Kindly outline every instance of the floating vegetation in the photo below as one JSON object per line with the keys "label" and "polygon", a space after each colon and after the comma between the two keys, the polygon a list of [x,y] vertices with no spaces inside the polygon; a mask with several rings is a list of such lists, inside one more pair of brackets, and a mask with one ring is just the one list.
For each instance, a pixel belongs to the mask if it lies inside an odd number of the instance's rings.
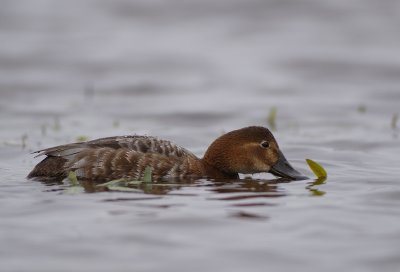
{"label": "floating vegetation", "polygon": [[126,179],[124,178],[110,181],[105,183],[99,184],[98,183],[97,187],[102,187],[112,191],[131,192],[142,192],[147,190],[143,190],[136,188],[129,187],[132,186],[138,187],[142,185],[148,186],[149,184],[151,187],[152,179],[152,168],[148,166],[147,166],[144,171],[143,179],[141,180],[132,180]]}
{"label": "floating vegetation", "polygon": [[310,192],[312,196],[322,196],[326,194],[326,192],[314,187],[316,186],[324,184],[327,178],[327,173],[326,171],[321,165],[314,161],[310,159],[306,159],[306,161],[313,173],[316,175],[317,179],[306,187],[306,189]]}
{"label": "floating vegetation", "polygon": [[84,192],[84,188],[80,183],[77,178],[75,171],[70,171],[66,179],[70,186],[64,191],[68,194],[75,194]]}
{"label": "floating vegetation", "polygon": [[326,194],[326,193],[327,192],[323,191],[320,190],[312,187],[315,185],[311,185],[307,187],[307,188],[313,197],[314,196],[322,196]]}
{"label": "floating vegetation", "polygon": [[111,191],[130,192],[143,192],[142,190],[134,188],[128,187],[129,183],[128,180],[124,179],[119,179],[97,185],[98,187],[102,187],[106,188]]}
{"label": "floating vegetation", "polygon": [[314,161],[310,159],[306,159],[306,161],[312,171],[317,177],[319,179],[326,179],[327,177],[327,173],[326,171],[321,165]]}
{"label": "floating vegetation", "polygon": [[47,132],[47,125],[46,124],[42,124],[41,127],[41,134],[42,136],[46,136]]}
{"label": "floating vegetation", "polygon": [[270,111],[267,118],[268,125],[271,130],[274,131],[276,130],[276,123],[277,109],[276,107],[272,107],[270,110]]}
{"label": "floating vegetation", "polygon": [[76,194],[83,193],[85,191],[84,187],[80,186],[70,186],[72,187],[68,187],[64,192],[68,194]]}
{"label": "floating vegetation", "polygon": [[366,113],[367,109],[368,108],[364,105],[359,105],[357,109],[358,112],[361,113]]}
{"label": "floating vegetation", "polygon": [[169,191],[172,187],[179,186],[176,184],[162,183],[158,184],[154,183],[152,179],[152,167],[146,167],[143,174],[143,178],[140,180],[131,180],[127,178],[123,178],[110,181],[104,183],[98,184],[94,181],[85,181],[87,180],[79,181],[75,171],[70,171],[67,177],[63,181],[67,188],[63,191],[68,194],[75,194],[85,192],[91,193],[95,192],[110,191],[125,192],[144,193],[148,193],[163,194]]}
{"label": "floating vegetation", "polygon": [[0,144],[7,145],[5,146],[9,146],[22,147],[20,148],[25,149],[27,145],[28,134],[24,133],[21,137],[20,140],[16,139],[9,140],[5,140],[1,143]]}
{"label": "floating vegetation", "polygon": [[92,101],[94,97],[95,89],[93,84],[87,84],[84,89],[84,98],[86,102],[91,101]]}
{"label": "floating vegetation", "polygon": [[122,179],[118,179],[103,183],[97,185],[97,187],[105,187],[116,186],[120,186],[122,184],[127,182],[127,180],[123,178]]}
{"label": "floating vegetation", "polygon": [[61,127],[60,121],[58,117],[57,116],[54,120],[54,122],[52,127],[54,131],[58,131],[62,128]]}
{"label": "floating vegetation", "polygon": [[89,138],[87,136],[81,135],[79,136],[77,136],[76,139],[77,142],[83,142],[88,141]]}
{"label": "floating vegetation", "polygon": [[394,113],[396,114],[393,114],[391,122],[391,127],[392,129],[396,129],[397,127],[398,117],[398,113]]}
{"label": "floating vegetation", "polygon": [[118,128],[120,126],[120,122],[118,120],[114,120],[112,124],[113,128]]}
{"label": "floating vegetation", "polygon": [[67,180],[69,181],[70,185],[75,186],[76,186],[80,185],[76,175],[75,171],[71,171],[68,173]]}
{"label": "floating vegetation", "polygon": [[21,142],[22,148],[23,149],[27,148],[26,147],[26,143],[28,138],[28,135],[25,133],[24,133],[21,138],[22,144]]}
{"label": "floating vegetation", "polygon": [[143,178],[143,182],[150,183],[152,182],[152,168],[149,166],[148,165],[145,169]]}

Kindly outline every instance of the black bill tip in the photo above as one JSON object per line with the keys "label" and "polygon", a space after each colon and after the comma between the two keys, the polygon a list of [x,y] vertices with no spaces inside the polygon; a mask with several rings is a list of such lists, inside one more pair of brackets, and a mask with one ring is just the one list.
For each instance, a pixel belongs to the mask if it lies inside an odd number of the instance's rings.
{"label": "black bill tip", "polygon": [[307,179],[309,178],[305,176],[293,168],[287,160],[281,151],[279,151],[279,158],[277,162],[273,165],[269,172],[277,176],[294,180],[302,180]]}

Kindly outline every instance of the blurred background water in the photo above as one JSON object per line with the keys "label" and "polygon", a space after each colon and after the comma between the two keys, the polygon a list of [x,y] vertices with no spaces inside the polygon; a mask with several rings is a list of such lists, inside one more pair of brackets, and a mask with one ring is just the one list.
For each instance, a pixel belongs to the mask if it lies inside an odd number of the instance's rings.
{"label": "blurred background water", "polygon": [[[39,0],[0,0],[0,271],[7,271],[266,271],[400,271],[400,166],[397,116],[400,111],[400,3],[395,0],[376,1],[256,0],[184,1],[134,0],[78,0],[61,1]],[[26,180],[25,176],[38,161],[29,152],[42,148],[88,138],[128,134],[148,134],[171,140],[202,156],[209,143],[224,132],[250,125],[268,125],[268,114],[274,107],[277,111],[275,136],[289,161],[303,173],[313,176],[304,161],[305,157],[315,159],[326,167],[329,177],[325,184],[313,185],[312,180],[276,184],[266,181],[273,177],[267,173],[234,183],[203,180],[159,191],[148,190],[143,193],[104,192],[67,194],[63,186],[51,186]]]}

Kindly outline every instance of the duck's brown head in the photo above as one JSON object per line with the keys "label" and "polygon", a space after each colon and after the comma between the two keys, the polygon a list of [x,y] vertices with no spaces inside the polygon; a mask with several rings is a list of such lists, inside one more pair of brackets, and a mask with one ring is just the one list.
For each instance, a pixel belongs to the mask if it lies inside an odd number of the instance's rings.
{"label": "duck's brown head", "polygon": [[267,128],[255,126],[252,126],[229,132],[216,139],[209,147],[204,156],[203,162],[215,169],[222,172],[227,176],[237,176],[238,173],[250,174],[262,172],[269,172],[277,176],[293,179],[301,179],[305,177],[293,168],[288,162],[281,151],[273,135]]}

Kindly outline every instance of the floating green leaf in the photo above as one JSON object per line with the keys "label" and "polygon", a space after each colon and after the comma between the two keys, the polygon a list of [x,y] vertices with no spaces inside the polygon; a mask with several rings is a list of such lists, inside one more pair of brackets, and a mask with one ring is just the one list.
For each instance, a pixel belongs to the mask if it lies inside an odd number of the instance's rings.
{"label": "floating green leaf", "polygon": [[277,109],[276,107],[272,107],[270,110],[267,120],[268,124],[270,129],[274,131],[276,130],[276,121]]}
{"label": "floating green leaf", "polygon": [[144,171],[144,175],[142,180],[131,180],[124,178],[114,180],[104,183],[96,185],[98,187],[104,187],[112,191],[129,192],[143,192],[143,190],[130,187],[131,186],[139,187],[143,184],[148,185],[150,186],[152,182],[152,168],[148,166],[149,167],[146,167]]}
{"label": "floating green leaf", "polygon": [[141,193],[143,192],[142,190],[128,187],[120,186],[107,186],[108,189],[112,191],[127,192],[137,192]]}
{"label": "floating green leaf", "polygon": [[393,114],[391,122],[391,127],[392,129],[396,129],[397,128],[398,114],[396,113],[394,114]]}
{"label": "floating green leaf", "polygon": [[54,120],[53,126],[53,130],[55,131],[59,131],[61,128],[61,126],[60,121],[58,117],[57,116]]}
{"label": "floating green leaf", "polygon": [[138,186],[142,184],[144,182],[141,180],[129,180],[125,182],[126,186]]}
{"label": "floating green leaf", "polygon": [[25,149],[27,140],[28,139],[28,135],[26,133],[24,134],[23,134],[21,138],[22,142],[22,149]]}
{"label": "floating green leaf", "polygon": [[64,193],[69,194],[77,194],[85,192],[85,189],[81,186],[71,186],[73,187],[69,187],[64,190]]}
{"label": "floating green leaf", "polygon": [[81,185],[77,178],[75,171],[70,171],[67,176],[66,181],[69,182],[70,187],[66,188],[64,192],[68,194],[75,194],[84,192],[85,190]]}
{"label": "floating green leaf", "polygon": [[147,183],[151,183],[152,181],[152,168],[149,166],[148,165],[145,169],[143,178],[143,182]]}
{"label": "floating green leaf", "polygon": [[80,185],[76,175],[75,171],[70,171],[68,174],[67,178],[71,185],[74,186],[78,186]]}
{"label": "floating green leaf", "polygon": [[306,161],[310,168],[317,177],[318,178],[325,178],[327,177],[327,173],[326,171],[321,165],[314,161],[310,159],[306,159]]}
{"label": "floating green leaf", "polygon": [[114,120],[112,124],[112,125],[114,128],[118,128],[120,126],[120,122],[118,120]]}
{"label": "floating green leaf", "polygon": [[80,142],[84,142],[88,140],[88,137],[83,135],[78,136],[76,137],[76,141]]}
{"label": "floating green leaf", "polygon": [[359,113],[365,113],[367,111],[367,107],[364,105],[359,105],[357,109]]}
{"label": "floating green leaf", "polygon": [[310,192],[312,196],[324,196],[326,193],[327,192],[316,189],[309,189]]}

